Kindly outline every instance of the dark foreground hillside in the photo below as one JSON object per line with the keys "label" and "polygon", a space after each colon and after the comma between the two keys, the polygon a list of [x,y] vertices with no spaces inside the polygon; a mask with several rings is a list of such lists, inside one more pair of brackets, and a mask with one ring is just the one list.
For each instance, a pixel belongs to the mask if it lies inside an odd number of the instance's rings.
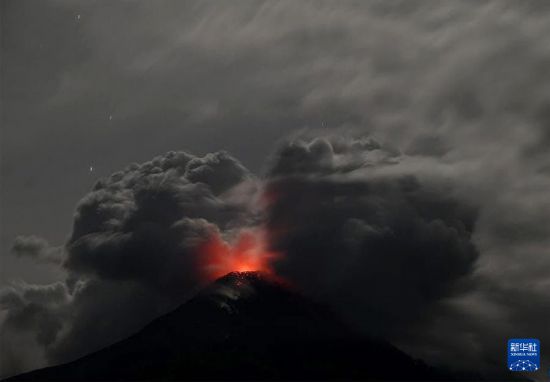
{"label": "dark foreground hillside", "polygon": [[176,310],[153,321],[139,332],[127,339],[70,363],[38,370],[10,378],[11,381],[64,380],[227,380],[258,379],[325,380],[329,379],[448,380],[452,378],[412,358],[387,343],[366,338],[353,333],[325,308],[306,299],[268,276],[256,272],[230,273],[219,279]]}

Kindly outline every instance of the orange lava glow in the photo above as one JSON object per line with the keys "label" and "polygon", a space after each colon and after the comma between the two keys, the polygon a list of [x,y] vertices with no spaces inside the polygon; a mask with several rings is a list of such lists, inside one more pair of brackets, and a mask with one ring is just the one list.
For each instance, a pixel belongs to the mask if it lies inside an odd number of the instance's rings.
{"label": "orange lava glow", "polygon": [[212,280],[223,276],[231,272],[260,271],[267,274],[273,274],[272,262],[278,258],[280,254],[268,250],[265,241],[263,233],[257,230],[247,230],[241,232],[237,237],[234,243],[230,244],[223,240],[217,233],[213,233],[208,240],[198,247],[198,256],[200,263],[200,268],[204,278],[207,280]]}

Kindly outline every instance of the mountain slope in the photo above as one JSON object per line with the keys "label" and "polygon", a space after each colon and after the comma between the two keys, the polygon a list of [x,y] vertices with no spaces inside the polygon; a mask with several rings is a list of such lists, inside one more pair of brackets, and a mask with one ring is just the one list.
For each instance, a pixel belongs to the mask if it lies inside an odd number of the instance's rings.
{"label": "mountain slope", "polygon": [[153,321],[139,332],[127,339],[70,363],[38,370],[10,378],[14,381],[35,380],[187,380],[274,379],[368,379],[405,380],[450,379],[421,362],[416,361],[387,343],[361,337],[351,331],[328,310],[306,299],[281,283],[259,272],[228,273],[174,311]]}

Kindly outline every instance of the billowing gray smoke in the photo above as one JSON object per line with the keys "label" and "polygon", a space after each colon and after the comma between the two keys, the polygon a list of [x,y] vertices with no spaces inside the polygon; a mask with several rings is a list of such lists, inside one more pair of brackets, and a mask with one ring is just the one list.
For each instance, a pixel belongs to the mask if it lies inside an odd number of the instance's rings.
{"label": "billowing gray smoke", "polygon": [[456,292],[456,284],[462,277],[471,273],[478,254],[471,240],[471,236],[476,216],[476,209],[457,198],[451,185],[436,177],[419,180],[414,174],[399,171],[400,162],[407,159],[386,150],[373,141],[328,137],[305,141],[292,141],[278,152],[267,188],[272,201],[268,211],[267,224],[272,235],[274,249],[287,254],[278,265],[279,272],[297,282],[310,293],[336,306],[359,325],[375,334],[387,336],[396,327],[403,331],[403,326],[417,319],[433,303]]}
{"label": "billowing gray smoke", "polygon": [[[252,226],[261,227],[268,235],[269,245],[284,256],[274,265],[279,274],[288,279],[313,297],[331,305],[353,323],[372,333],[399,338],[397,332],[418,321],[425,312],[443,298],[457,293],[457,283],[472,271],[478,253],[470,239],[476,215],[475,209],[457,198],[450,183],[433,174],[420,178],[400,168],[407,158],[371,139],[329,136],[312,139],[292,140],[280,146],[272,160],[271,169],[261,183],[235,159],[223,152],[209,154],[201,158],[182,152],[171,152],[140,165],[135,164],[102,180],[78,203],[72,233],[63,251],[36,237],[19,237],[14,244],[14,252],[21,256],[32,256],[40,260],[56,258],[67,273],[66,281],[47,286],[21,285],[4,291],[1,300],[7,314],[2,327],[3,359],[15,371],[29,367],[19,353],[30,354],[44,364],[70,360],[125,337],[152,319],[180,303],[201,283],[201,252],[196,249],[213,233],[229,237],[240,229]],[[28,345],[22,348],[13,346],[24,340]]]}
{"label": "billowing gray smoke", "polygon": [[[207,155],[201,159],[185,153],[171,152],[142,165],[134,165],[96,184],[93,191],[81,200],[77,208],[72,236],[67,245],[69,254],[66,265],[69,270],[82,274],[89,274],[110,280],[136,280],[154,287],[178,293],[181,289],[186,290],[197,283],[193,270],[196,266],[193,251],[199,241],[206,237],[212,224],[223,230],[243,216],[243,210],[239,206],[225,202],[216,196],[250,178],[248,171],[233,158],[223,152]],[[191,270],[188,274],[182,275],[184,270]]]}
{"label": "billowing gray smoke", "polygon": [[[6,39],[6,125],[2,150],[2,180],[22,184],[43,170],[45,157],[52,161],[42,180],[57,185],[42,192],[66,198],[64,178],[73,179],[89,160],[83,152],[106,152],[103,164],[165,150],[177,141],[198,152],[230,148],[244,161],[259,168],[274,141],[307,126],[310,132],[290,138],[276,150],[264,179],[259,180],[228,154],[216,153],[198,157],[181,152],[170,153],[104,178],[78,204],[72,233],[66,243],[51,243],[34,235],[15,238],[13,253],[57,268],[64,279],[45,287],[16,282],[0,295],[0,370],[3,375],[74,358],[128,335],[178,303],[198,284],[195,245],[213,231],[228,239],[243,227],[267,227],[273,247],[287,253],[275,268],[318,299],[332,305],[360,328],[385,336],[407,351],[430,362],[481,370],[502,370],[503,343],[512,336],[533,336],[549,344],[550,191],[550,49],[550,3],[542,0],[450,1],[373,0],[366,2],[179,2],[116,2],[107,6],[93,2],[9,2]],[[60,171],[68,160],[75,162],[76,173]],[[75,34],[75,15],[83,14]],[[62,147],[66,155],[51,155]],[[11,187],[11,194],[26,189]]]}
{"label": "billowing gray smoke", "polygon": [[92,191],[81,199],[76,209],[73,231],[64,249],[50,247],[45,240],[35,237],[19,237],[14,244],[14,253],[20,256],[31,256],[40,261],[55,259],[57,264],[62,263],[67,275],[66,281],[47,286],[17,285],[3,290],[0,299],[5,315],[1,329],[2,366],[7,374],[42,365],[74,359],[133,333],[150,320],[180,303],[200,282],[195,248],[213,232],[230,231],[233,226],[242,226],[250,213],[243,205],[224,193],[235,186],[245,184],[254,178],[238,161],[226,153],[220,152],[198,157],[182,152],[171,152],[142,164],[134,164],[97,182]]}
{"label": "billowing gray smoke", "polygon": [[[67,280],[44,286],[17,284],[2,290],[1,357],[5,375],[48,364],[71,360],[125,337],[180,303],[201,284],[202,252],[197,250],[213,234],[230,241],[243,229],[254,228],[266,232],[269,246],[283,255],[273,264],[277,272],[312,297],[331,306],[360,330],[389,339],[412,354],[434,363],[472,370],[499,370],[498,345],[519,328],[541,338],[544,331],[545,292],[510,286],[483,265],[495,255],[482,250],[496,224],[490,224],[490,203],[481,204],[471,190],[476,178],[469,180],[459,165],[449,166],[430,156],[406,154],[368,137],[344,132],[338,135],[296,136],[281,144],[272,157],[264,178],[258,179],[227,153],[220,152],[198,157],[182,152],[171,152],[142,164],[135,164],[100,181],[77,205],[72,234],[63,248],[53,247],[38,237],[19,237],[14,244],[14,254],[61,265]],[[500,324],[488,325],[486,320],[498,318]]]}

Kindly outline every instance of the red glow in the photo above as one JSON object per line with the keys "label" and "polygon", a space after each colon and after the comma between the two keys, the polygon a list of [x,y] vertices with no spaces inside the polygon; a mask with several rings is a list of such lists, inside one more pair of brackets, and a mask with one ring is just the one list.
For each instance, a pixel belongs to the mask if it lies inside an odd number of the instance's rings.
{"label": "red glow", "polygon": [[280,257],[277,253],[268,250],[265,241],[263,232],[255,230],[247,230],[240,233],[232,245],[223,240],[217,233],[213,233],[208,240],[201,245],[198,249],[198,256],[200,263],[200,268],[203,275],[207,280],[215,279],[234,271],[240,272],[251,271],[261,271],[267,274],[273,274],[272,261]]}

